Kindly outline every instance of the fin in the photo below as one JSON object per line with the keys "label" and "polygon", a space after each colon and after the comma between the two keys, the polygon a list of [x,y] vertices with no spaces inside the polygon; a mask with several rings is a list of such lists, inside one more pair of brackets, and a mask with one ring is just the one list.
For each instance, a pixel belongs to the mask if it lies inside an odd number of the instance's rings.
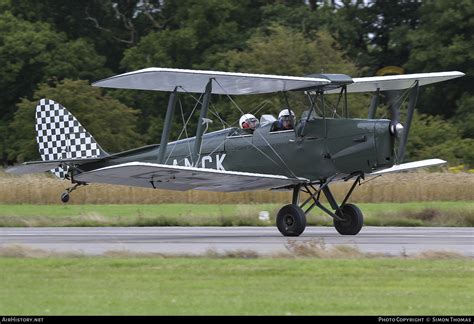
{"label": "fin", "polygon": [[[51,100],[43,98],[36,107],[36,123],[35,128],[37,132],[36,140],[39,146],[39,153],[43,161],[50,161],[70,159],[80,159],[104,157],[108,155],[72,114],[63,106]],[[58,167],[51,170],[58,178],[64,179],[68,171],[68,167]]]}

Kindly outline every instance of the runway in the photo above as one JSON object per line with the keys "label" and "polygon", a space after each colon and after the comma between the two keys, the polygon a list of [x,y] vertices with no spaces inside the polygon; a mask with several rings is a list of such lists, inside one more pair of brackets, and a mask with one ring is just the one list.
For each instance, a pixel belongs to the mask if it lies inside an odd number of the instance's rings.
{"label": "runway", "polygon": [[335,245],[347,245],[356,247],[363,252],[391,255],[412,255],[427,251],[449,251],[474,257],[474,228],[422,227],[364,227],[357,236],[341,236],[331,227],[308,227],[300,237],[283,237],[275,227],[86,227],[82,228],[0,228],[0,247],[17,245],[54,252],[72,252],[87,255],[99,255],[113,251],[125,251],[129,252],[200,255],[210,251],[221,253],[240,251],[250,251],[263,255],[269,255],[281,252],[288,252],[288,244],[293,241],[300,242],[323,242],[328,247]]}

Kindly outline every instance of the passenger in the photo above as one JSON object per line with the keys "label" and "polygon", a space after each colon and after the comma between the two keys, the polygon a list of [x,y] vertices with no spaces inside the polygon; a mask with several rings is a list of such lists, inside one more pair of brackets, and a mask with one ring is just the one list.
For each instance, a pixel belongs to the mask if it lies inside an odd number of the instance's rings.
{"label": "passenger", "polygon": [[258,126],[259,126],[259,122],[258,120],[254,115],[250,114],[245,114],[240,118],[239,123],[240,128],[249,133],[253,133]]}
{"label": "passenger", "polygon": [[283,109],[279,114],[278,119],[274,124],[272,128],[272,131],[278,131],[289,130],[294,129],[295,120],[295,116],[294,112],[288,109]]}

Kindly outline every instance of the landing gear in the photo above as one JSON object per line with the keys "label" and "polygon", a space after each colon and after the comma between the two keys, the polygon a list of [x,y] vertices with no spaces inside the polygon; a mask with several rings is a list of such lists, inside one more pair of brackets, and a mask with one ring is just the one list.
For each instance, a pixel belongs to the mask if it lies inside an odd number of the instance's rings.
{"label": "landing gear", "polygon": [[[363,215],[359,208],[353,204],[346,204],[356,185],[360,184],[360,180],[363,179],[363,174],[354,174],[345,179],[346,181],[354,177],[357,177],[340,205],[337,203],[335,198],[329,188],[329,184],[332,180],[320,183],[319,188],[315,188],[312,184],[304,184],[293,187],[293,196],[292,203],[283,207],[278,213],[276,222],[278,230],[285,236],[298,236],[302,234],[306,226],[306,215],[316,206],[333,218],[333,222],[336,229],[341,235],[357,235],[363,226]],[[334,212],[325,207],[320,201],[321,192],[323,193]],[[299,204],[299,195],[301,191],[306,193],[310,196],[301,204]]]}
{"label": "landing gear", "polygon": [[67,203],[69,201],[70,197],[68,192],[65,192],[61,194],[61,200],[63,203]]}
{"label": "landing gear", "polygon": [[72,187],[67,188],[66,191],[61,194],[60,198],[63,203],[67,203],[70,199],[70,193],[75,190],[79,188],[77,187],[88,185],[84,182],[75,182],[75,185]]}
{"label": "landing gear", "polygon": [[353,204],[345,204],[340,208],[340,212],[339,216],[345,220],[341,221],[334,219],[333,222],[336,230],[342,235],[354,235],[358,234],[361,229],[363,225],[363,214],[357,206]]}
{"label": "landing gear", "polygon": [[294,204],[289,204],[279,210],[276,221],[278,230],[285,236],[298,236],[304,232],[306,225],[306,217],[304,212],[298,205]]}

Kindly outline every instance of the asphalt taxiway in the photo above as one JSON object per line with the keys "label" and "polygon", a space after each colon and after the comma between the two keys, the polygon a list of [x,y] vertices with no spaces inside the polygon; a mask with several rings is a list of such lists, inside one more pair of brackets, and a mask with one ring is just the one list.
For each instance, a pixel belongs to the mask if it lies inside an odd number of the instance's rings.
{"label": "asphalt taxiway", "polygon": [[112,251],[126,251],[130,252],[198,255],[213,251],[219,253],[242,251],[250,251],[263,255],[269,255],[281,252],[288,252],[289,242],[308,242],[314,240],[329,247],[333,245],[347,245],[355,247],[364,252],[391,255],[412,255],[427,251],[448,251],[474,257],[474,228],[434,227],[364,227],[357,236],[341,236],[332,227],[308,227],[300,237],[283,237],[275,227],[88,227],[74,228],[58,227],[56,228],[0,228],[0,247],[17,245],[56,252],[72,252],[87,255],[99,255]]}

